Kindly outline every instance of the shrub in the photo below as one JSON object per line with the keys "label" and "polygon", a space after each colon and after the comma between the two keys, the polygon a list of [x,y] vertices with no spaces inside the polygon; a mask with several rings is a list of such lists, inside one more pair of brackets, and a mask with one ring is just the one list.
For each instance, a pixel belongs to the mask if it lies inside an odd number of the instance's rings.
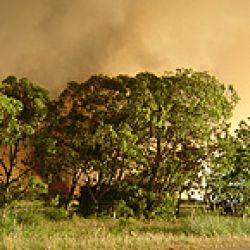
{"label": "shrub", "polygon": [[125,201],[123,200],[118,200],[120,201],[116,201],[114,206],[114,210],[116,214],[117,217],[126,217],[124,218],[133,217],[134,215],[134,213],[132,209],[128,206],[127,205]]}
{"label": "shrub", "polygon": [[150,218],[171,219],[175,219],[176,209],[176,201],[175,197],[171,197],[168,195],[166,195],[165,198],[158,206],[154,207],[153,211],[150,214]]}
{"label": "shrub", "polygon": [[45,211],[45,213],[46,217],[52,220],[57,220],[55,221],[62,220],[69,218],[69,216],[68,211],[61,207],[59,208],[54,208],[52,207]]}

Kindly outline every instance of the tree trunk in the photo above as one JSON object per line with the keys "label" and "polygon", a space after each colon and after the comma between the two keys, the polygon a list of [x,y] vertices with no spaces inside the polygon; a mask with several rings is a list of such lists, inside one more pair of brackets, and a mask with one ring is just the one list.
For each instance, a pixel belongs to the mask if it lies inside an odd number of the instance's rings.
{"label": "tree trunk", "polygon": [[77,186],[79,180],[82,174],[82,170],[81,169],[77,169],[79,170],[76,170],[73,176],[72,182],[69,193],[68,192],[68,196],[65,202],[65,206],[64,206],[67,211],[70,202]]}
{"label": "tree trunk", "polygon": [[180,215],[180,211],[181,199],[181,195],[182,191],[180,191],[178,197],[176,205],[176,216],[179,216]]}

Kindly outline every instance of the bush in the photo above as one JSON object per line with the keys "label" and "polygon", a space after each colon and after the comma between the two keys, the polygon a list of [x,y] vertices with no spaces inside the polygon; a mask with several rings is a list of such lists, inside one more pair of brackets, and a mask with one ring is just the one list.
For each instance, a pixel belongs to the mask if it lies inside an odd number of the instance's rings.
{"label": "bush", "polygon": [[51,208],[45,211],[45,214],[48,219],[59,221],[57,220],[63,220],[69,218],[69,216],[68,211],[61,207],[59,208]]}
{"label": "bush", "polygon": [[120,201],[116,201],[114,206],[114,210],[116,214],[117,217],[123,217],[127,218],[135,216],[134,215],[134,214],[133,210],[129,207],[127,205],[125,201],[123,200],[118,200]]}
{"label": "bush", "polygon": [[176,209],[176,201],[175,197],[171,197],[168,195],[166,195],[162,202],[157,206],[156,206],[150,214],[150,218],[168,219],[175,219]]}
{"label": "bush", "polygon": [[27,190],[25,194],[25,198],[31,200],[40,199],[41,197],[42,196],[48,193],[48,185],[42,181],[39,177],[35,176],[31,176],[28,181],[28,186]]}

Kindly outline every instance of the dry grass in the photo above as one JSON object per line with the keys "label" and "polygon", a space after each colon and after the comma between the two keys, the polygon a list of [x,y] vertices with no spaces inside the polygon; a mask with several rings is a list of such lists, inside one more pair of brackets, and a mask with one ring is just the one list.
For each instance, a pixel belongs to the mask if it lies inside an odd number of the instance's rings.
{"label": "dry grass", "polygon": [[[213,249],[227,247],[250,247],[250,240],[248,236],[220,237],[215,237],[209,238],[205,236],[200,237],[180,235],[176,236],[171,234],[167,235],[162,233],[140,233],[134,232],[115,235],[99,228],[87,234],[79,230],[76,238],[76,235],[68,234],[66,229],[64,233],[56,233],[50,234],[49,231],[51,227],[45,227],[49,232],[41,234],[38,232],[33,234],[32,237],[25,237],[20,230],[3,237],[1,245],[1,249],[77,249],[144,249]],[[66,228],[69,225],[65,225]]]}
{"label": "dry grass", "polygon": [[142,230],[144,223],[142,223],[142,228],[134,227],[130,224],[128,228],[123,228],[119,229],[119,222],[110,220],[105,221],[93,220],[85,220],[78,217],[68,221],[54,222],[44,221],[38,226],[25,228],[25,225],[19,225],[10,233],[2,235],[0,246],[1,249],[87,249],[160,249],[211,249],[227,247],[245,247],[250,246],[250,240],[249,236],[212,236],[214,237],[186,235],[181,233],[175,235],[171,233],[167,233],[161,230],[155,230],[155,224],[158,228],[157,222],[151,222],[152,230],[147,225],[147,229]]}
{"label": "dry grass", "polygon": [[[76,215],[71,219],[65,219],[57,221],[52,221],[36,211],[36,212],[28,210],[12,214],[6,211],[1,211],[0,220],[0,249],[18,249],[37,249],[89,249],[93,250],[98,249],[177,249],[216,249],[228,247],[250,247],[250,235],[248,230],[249,220],[243,222],[239,219],[231,218],[242,227],[246,231],[230,231],[230,235],[224,235],[225,230],[219,235],[210,235],[210,225],[207,234],[205,226],[199,227],[197,232],[192,228],[198,223],[206,223],[206,220],[212,221],[212,218],[205,217],[196,219],[191,227],[186,227],[186,223],[191,221],[189,220],[172,222],[152,220],[153,221],[140,221],[120,219],[85,219]],[[227,218],[221,218],[222,226],[228,225]],[[217,222],[220,218],[214,218]],[[190,233],[186,230],[191,230]]]}

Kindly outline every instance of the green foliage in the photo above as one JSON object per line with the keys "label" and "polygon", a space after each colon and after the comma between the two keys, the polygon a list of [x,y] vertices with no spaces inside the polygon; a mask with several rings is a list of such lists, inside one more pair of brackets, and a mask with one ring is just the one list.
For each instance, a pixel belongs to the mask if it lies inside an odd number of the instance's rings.
{"label": "green foliage", "polygon": [[42,179],[36,176],[31,176],[28,181],[27,192],[26,190],[25,197],[26,199],[30,199],[32,200],[41,198],[41,196],[47,194],[48,192],[48,185],[42,181]]}
{"label": "green foliage", "polygon": [[59,208],[55,208],[51,207],[51,208],[46,210],[45,213],[46,217],[50,219],[50,220],[54,220],[57,221],[67,219],[69,216],[68,211],[61,207]]}
{"label": "green foliage", "polygon": [[[237,140],[227,134],[227,120],[232,116],[232,111],[238,100],[237,94],[232,86],[226,87],[214,77],[205,72],[197,72],[191,69],[177,69],[175,73],[169,73],[159,76],[146,72],[140,73],[133,77],[121,75],[114,77],[99,75],[92,76],[84,83],[70,82],[56,100],[50,102],[46,91],[35,85],[25,78],[19,80],[11,75],[0,84],[0,134],[4,135],[1,144],[8,144],[10,155],[9,170],[3,160],[0,163],[6,176],[12,176],[13,169],[17,168],[15,159],[21,144],[33,146],[34,159],[23,159],[26,165],[36,164],[45,182],[50,182],[56,179],[72,180],[69,190],[64,190],[65,196],[61,205],[67,208],[81,179],[84,179],[84,185],[81,190],[80,205],[83,214],[108,213],[115,207],[118,216],[157,217],[167,218],[173,216],[176,210],[176,194],[188,189],[191,185],[200,181],[198,175],[203,169],[203,163],[214,162],[213,173],[210,178],[212,192],[223,195],[232,191],[226,191],[229,177],[236,183],[244,180],[244,198],[246,196],[247,176],[249,164],[245,163],[249,157],[249,145],[245,143],[248,133],[248,126],[242,123]],[[46,192],[46,186],[31,178],[29,184],[31,192]],[[5,193],[9,192],[13,177],[4,180]],[[235,163],[241,161],[242,169]],[[238,190],[237,195],[243,192]]]}
{"label": "green foliage", "polygon": [[[167,193],[174,195],[184,189],[187,182],[191,183],[197,181],[198,177],[198,173],[202,170],[202,161],[206,160],[210,148],[208,141],[221,120],[225,120],[230,117],[232,110],[238,99],[235,91],[231,88],[228,95],[225,87],[217,79],[205,72],[197,72],[187,69],[181,69],[172,75],[166,75],[159,77],[149,73],[141,73],[130,79],[128,86],[130,94],[128,97],[128,104],[126,108],[128,116],[127,121],[132,129],[133,133],[137,135],[137,140],[136,144],[141,151],[140,156],[140,162],[143,170],[139,175],[141,178],[140,186],[149,193],[147,209],[152,211],[161,205],[165,198],[164,194]],[[150,195],[155,198],[150,200]]]}
{"label": "green foliage", "polygon": [[249,203],[250,187],[249,183],[250,177],[250,134],[249,125],[245,122],[242,121],[239,125],[239,127],[236,131],[236,136],[234,137],[229,134],[227,126],[217,137],[217,144],[215,153],[212,162],[212,171],[208,178],[208,189],[213,196],[217,198],[215,202],[220,202],[223,204],[230,203],[232,212],[232,213],[244,215],[246,207]]}
{"label": "green foliage", "polygon": [[134,215],[134,214],[133,210],[129,207],[127,205],[125,201],[123,200],[118,200],[120,201],[116,201],[114,205],[114,210],[115,214],[118,218],[121,217],[127,218],[135,216]]}
{"label": "green foliage", "polygon": [[18,193],[22,194],[25,190],[24,179],[30,172],[29,168],[32,164],[31,159],[31,155],[26,152],[26,155],[22,158],[18,158],[20,150],[24,150],[28,151],[31,147],[33,137],[38,131],[42,125],[47,113],[48,93],[43,89],[35,85],[25,78],[23,78],[18,81],[16,77],[10,76],[0,84],[0,146],[2,147],[3,153],[0,157],[0,164],[1,174],[0,179],[1,183],[0,192],[3,197],[4,202],[8,202],[8,200],[17,199]]}
{"label": "green foliage", "polygon": [[[16,140],[24,137],[25,136],[29,136],[34,134],[35,130],[42,122],[45,118],[47,114],[47,110],[48,94],[45,90],[37,86],[36,86],[27,79],[23,78],[18,81],[15,77],[11,76],[5,79],[2,83],[2,85],[0,89],[2,94],[3,94],[15,101],[17,103],[19,103],[18,112],[19,110],[19,115],[17,118],[20,125],[20,134],[19,136],[13,133],[11,136],[15,138]],[[20,104],[22,108],[20,111]]]}
{"label": "green foliage", "polygon": [[23,107],[22,103],[20,101],[13,98],[5,95],[0,92],[0,132],[1,144],[10,144],[14,142],[15,142],[15,136],[19,137],[21,132],[21,125],[18,119],[18,117],[22,111]]}
{"label": "green foliage", "polygon": [[[173,214],[175,201],[166,200],[166,193],[170,197],[176,197],[176,193],[187,189],[187,183],[198,182],[198,174],[202,169],[202,162],[208,160],[210,152],[214,146],[210,138],[214,135],[214,131],[231,116],[234,107],[238,100],[237,94],[231,85],[228,89],[214,77],[205,72],[196,72],[190,69],[178,69],[175,74],[167,74],[159,77],[150,73],[140,73],[133,77],[123,76],[111,77],[100,75],[93,76],[84,83],[71,82],[60,95],[57,101],[52,102],[49,107],[50,114],[40,135],[40,142],[35,147],[35,151],[44,171],[53,175],[67,175],[72,177],[72,183],[65,206],[66,207],[81,176],[85,176],[86,180],[85,185],[86,189],[82,192],[80,201],[82,210],[90,210],[94,212],[106,210],[108,206],[112,207],[114,202],[124,201],[136,216],[149,216],[149,214],[163,216]],[[115,186],[119,191],[117,195],[110,194]]]}
{"label": "green foliage", "polygon": [[164,198],[160,204],[156,207],[153,210],[150,215],[150,218],[157,218],[166,219],[170,220],[175,218],[176,216],[176,198],[174,197],[170,197],[170,196],[166,194]]}

